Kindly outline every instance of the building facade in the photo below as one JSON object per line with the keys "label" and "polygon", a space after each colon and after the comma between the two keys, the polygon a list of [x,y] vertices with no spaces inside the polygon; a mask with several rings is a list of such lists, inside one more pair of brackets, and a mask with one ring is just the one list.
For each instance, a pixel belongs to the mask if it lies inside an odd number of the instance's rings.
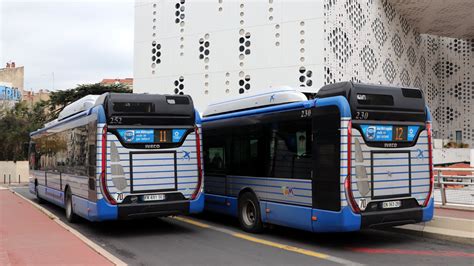
{"label": "building facade", "polygon": [[28,104],[28,106],[32,107],[37,103],[41,102],[42,101],[44,102],[49,100],[50,98],[50,91],[45,89],[40,89],[40,90],[36,92],[34,91],[24,91],[22,100]]}
{"label": "building facade", "polygon": [[5,108],[10,108],[22,100],[22,96],[24,87],[24,67],[17,67],[15,62],[7,62],[5,68],[0,68],[0,109]]}
{"label": "building facade", "polygon": [[116,85],[121,84],[125,86],[130,89],[133,89],[133,78],[125,78],[123,79],[117,78],[113,79],[104,79],[99,83],[102,85]]}
{"label": "building facade", "polygon": [[[291,1],[287,0],[245,1],[218,0],[214,1],[148,1],[140,0],[136,2],[134,92],[190,94],[201,111],[212,101],[285,85],[315,92],[323,85],[335,82],[350,80],[358,82],[422,88],[424,92],[434,118],[434,133],[437,138],[461,139],[463,143],[474,144],[474,111],[472,105],[474,101],[474,32],[472,38],[464,31],[462,36],[442,37],[430,34],[428,30],[420,32],[421,27],[403,7],[404,1],[376,0],[335,0]],[[413,6],[421,17],[424,6]],[[405,0],[405,5],[415,1]]]}

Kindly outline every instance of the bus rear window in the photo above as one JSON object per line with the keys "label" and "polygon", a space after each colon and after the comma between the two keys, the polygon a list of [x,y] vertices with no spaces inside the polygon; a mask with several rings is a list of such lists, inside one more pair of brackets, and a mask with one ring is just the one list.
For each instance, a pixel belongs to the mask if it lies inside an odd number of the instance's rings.
{"label": "bus rear window", "polygon": [[113,105],[113,110],[114,112],[127,113],[152,113],[154,112],[154,108],[153,103],[145,102],[114,102]]}
{"label": "bus rear window", "polygon": [[393,106],[394,104],[393,96],[389,95],[373,94],[358,93],[357,96],[357,100],[359,104],[364,105],[378,105],[389,106]]}

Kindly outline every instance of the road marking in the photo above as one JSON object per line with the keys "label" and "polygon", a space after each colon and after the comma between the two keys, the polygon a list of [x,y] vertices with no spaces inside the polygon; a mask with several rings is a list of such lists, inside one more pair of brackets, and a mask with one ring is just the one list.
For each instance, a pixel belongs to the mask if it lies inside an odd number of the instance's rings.
{"label": "road marking", "polygon": [[31,204],[46,215],[51,219],[78,238],[91,248],[93,250],[104,257],[111,262],[116,265],[122,266],[127,264],[101,247],[73,228],[63,222],[54,214],[45,208],[36,203],[10,188],[10,191],[14,194],[25,200]]}
{"label": "road marking", "polygon": [[306,255],[323,259],[327,259],[329,256],[325,254],[320,253],[309,250],[299,248],[274,242],[257,238],[243,234],[239,233],[234,233],[233,236],[253,242],[273,247],[283,249],[289,251],[298,253]]}
{"label": "road marking", "polygon": [[187,217],[173,217],[173,218],[182,222],[188,223],[199,227],[209,229],[227,234],[237,238],[264,245],[285,250],[291,252],[326,260],[345,265],[361,265],[361,264],[341,258],[322,253],[316,252],[311,250],[300,248],[271,241],[262,239],[256,237],[241,233],[235,232],[235,231],[211,225],[194,220]]}
{"label": "road marking", "polygon": [[182,217],[173,217],[174,219],[191,224],[192,224],[199,227],[206,228],[210,228],[211,226],[207,224],[193,220]]}
{"label": "road marking", "polygon": [[351,250],[357,252],[372,254],[381,254],[414,255],[428,256],[449,257],[474,257],[474,253],[470,253],[455,251],[442,251],[420,250],[413,250],[395,249],[373,248],[348,248]]}

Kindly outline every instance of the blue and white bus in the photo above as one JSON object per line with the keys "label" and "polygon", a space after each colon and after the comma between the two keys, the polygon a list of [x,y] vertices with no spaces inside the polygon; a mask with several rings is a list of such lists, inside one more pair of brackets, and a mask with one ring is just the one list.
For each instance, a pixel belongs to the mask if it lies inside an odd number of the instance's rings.
{"label": "blue and white bus", "polygon": [[102,95],[89,95],[65,107],[58,118],[31,134],[29,154],[30,168],[30,177],[29,190],[40,200],[46,200],[65,208],[67,219],[72,222],[79,216],[91,221],[97,221],[175,215],[201,212],[204,204],[200,138],[201,123],[199,114],[195,110],[190,96],[171,95],[106,93]]}
{"label": "blue and white bus", "polygon": [[421,90],[413,88],[387,87],[343,82],[325,86],[316,94],[304,94],[290,88],[274,89],[270,92],[217,103],[209,106],[203,115],[203,147],[205,171],[205,210],[237,216],[243,229],[249,232],[260,232],[266,223],[286,226],[316,232],[352,231],[381,226],[391,226],[428,221],[433,217],[433,186],[430,114]]}

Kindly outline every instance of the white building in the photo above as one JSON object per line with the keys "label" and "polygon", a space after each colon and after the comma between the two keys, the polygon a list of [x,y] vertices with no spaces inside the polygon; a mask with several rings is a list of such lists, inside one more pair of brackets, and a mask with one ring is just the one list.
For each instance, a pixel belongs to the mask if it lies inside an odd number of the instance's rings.
{"label": "white building", "polygon": [[211,102],[224,98],[285,85],[316,91],[325,84],[348,80],[418,87],[424,90],[434,119],[435,137],[453,139],[462,138],[462,142],[474,145],[474,34],[474,0],[429,1],[407,0],[315,0],[311,1],[275,0],[246,1],[216,0],[199,1],[195,0],[157,1],[136,0],[134,91],[154,93],[182,93],[191,95],[200,111]]}

